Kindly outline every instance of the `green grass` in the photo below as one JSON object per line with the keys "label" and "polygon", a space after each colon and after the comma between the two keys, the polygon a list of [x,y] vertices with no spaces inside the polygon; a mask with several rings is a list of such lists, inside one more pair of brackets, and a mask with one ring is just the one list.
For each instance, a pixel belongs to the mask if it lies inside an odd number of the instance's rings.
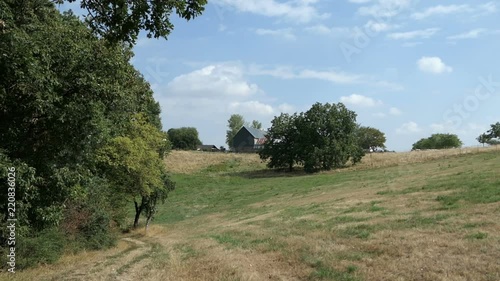
{"label": "green grass", "polygon": [[[468,219],[461,211],[468,208],[480,208],[479,205],[500,202],[499,151],[454,157],[405,166],[404,174],[401,167],[389,167],[355,171],[345,171],[307,175],[302,173],[238,172],[249,168],[236,161],[213,165],[198,173],[190,175],[174,174],[173,179],[178,185],[158,214],[154,222],[168,225],[183,222],[195,225],[202,223],[206,215],[215,215],[221,221],[241,222],[237,226],[224,228],[208,227],[202,237],[212,239],[229,251],[238,250],[255,250],[259,252],[280,252],[290,261],[298,259],[312,269],[308,280],[364,280],[359,263],[379,257],[381,253],[377,248],[356,248],[334,252],[323,251],[320,245],[331,243],[354,243],[358,245],[379,239],[378,233],[384,230],[395,231],[431,230],[438,235],[442,233],[456,233],[467,241],[479,243],[490,238],[483,228],[489,225],[483,222],[467,223]],[[316,248],[306,247],[301,255],[309,258],[298,258],[288,241],[301,238],[320,243]],[[194,259],[199,253],[188,244],[180,244],[176,250],[181,252],[183,259]],[[357,201],[356,191],[366,199]],[[345,262],[352,262],[357,264],[346,266]],[[343,261],[343,268],[336,265]],[[500,207],[493,212],[500,213]],[[260,215],[270,215],[260,219]],[[406,201],[397,202],[404,197]]]}
{"label": "green grass", "polygon": [[161,245],[157,243],[153,243],[150,251],[149,254],[150,263],[146,267],[151,270],[162,268],[169,262],[170,256],[169,252],[162,246]]}
{"label": "green grass", "polygon": [[[194,174],[172,174],[178,188],[169,195],[166,204],[161,205],[154,222],[165,226],[165,231],[153,232],[149,238],[138,234],[133,238],[147,240],[148,252],[139,254],[130,260],[126,258],[139,247],[134,243],[121,252],[106,256],[100,264],[90,271],[95,273],[108,266],[120,264],[119,273],[127,274],[134,262],[146,262],[145,271],[164,271],[165,276],[181,279],[188,276],[172,276],[180,260],[183,272],[194,273],[206,266],[201,274],[211,280],[247,280],[254,271],[271,280],[286,279],[292,276],[300,280],[336,280],[345,281],[378,280],[397,277],[403,280],[423,280],[422,267],[428,274],[426,281],[446,271],[450,280],[466,277],[472,280],[500,280],[500,268],[497,267],[500,237],[498,233],[500,210],[500,150],[485,153],[459,156],[406,165],[358,170],[348,169],[308,175],[301,172],[291,173],[264,171],[259,167],[246,166],[245,161],[231,160],[212,165]],[[475,258],[473,263],[455,266],[461,255]],[[265,267],[257,268],[233,267],[242,263],[257,265],[265,263]],[[415,267],[414,257],[420,258]]]}
{"label": "green grass", "polygon": [[352,265],[348,266],[344,271],[340,271],[336,269],[325,265],[322,261],[318,261],[311,266],[315,269],[309,276],[308,280],[325,280],[348,281],[356,281],[360,280],[355,274],[357,267]]}
{"label": "green grass", "polygon": [[403,229],[420,228],[424,228],[433,227],[436,225],[443,225],[446,219],[452,216],[451,214],[439,214],[432,216],[425,217],[417,213],[410,216],[410,217],[403,219],[399,219],[392,223],[390,227],[394,229]]}
{"label": "green grass", "polygon": [[182,253],[181,255],[181,259],[183,260],[187,260],[191,258],[195,258],[201,254],[188,243],[180,243],[175,246],[174,249]]}
{"label": "green grass", "polygon": [[468,239],[479,240],[486,239],[488,236],[488,234],[483,232],[476,232],[474,233],[469,234],[465,237]]}
{"label": "green grass", "polygon": [[344,238],[355,238],[366,239],[378,229],[380,229],[380,227],[375,225],[359,224],[361,225],[351,226],[347,227],[343,229],[339,229],[337,233],[339,237]]}

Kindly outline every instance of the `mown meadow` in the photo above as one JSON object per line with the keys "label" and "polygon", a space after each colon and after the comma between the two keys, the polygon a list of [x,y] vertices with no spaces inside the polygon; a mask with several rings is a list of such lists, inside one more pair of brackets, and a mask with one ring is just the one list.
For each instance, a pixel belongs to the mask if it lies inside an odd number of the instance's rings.
{"label": "mown meadow", "polygon": [[[266,171],[263,164],[253,155],[242,155],[175,152],[165,161],[168,168],[176,172],[171,176],[178,185],[155,218],[154,224],[146,234],[143,229],[125,235],[127,240],[122,240],[116,248],[103,252],[69,255],[54,265],[44,266],[21,273],[18,277],[29,279],[35,274],[49,280],[81,280],[131,280],[140,276],[145,280],[430,280],[500,280],[500,172],[500,150],[491,148],[456,153],[452,151],[435,156],[425,156],[427,152],[413,152],[409,154],[376,154],[378,165],[367,157],[359,166],[311,175],[298,171],[293,173]],[[94,272],[82,270],[83,265],[97,268]]]}

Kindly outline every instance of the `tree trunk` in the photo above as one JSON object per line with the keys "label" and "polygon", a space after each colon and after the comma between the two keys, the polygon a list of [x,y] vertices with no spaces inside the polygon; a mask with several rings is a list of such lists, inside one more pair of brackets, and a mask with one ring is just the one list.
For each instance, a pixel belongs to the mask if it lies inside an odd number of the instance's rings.
{"label": "tree trunk", "polygon": [[150,223],[151,219],[152,216],[150,215],[149,214],[146,221],[145,232],[149,231],[148,230],[149,224]]}
{"label": "tree trunk", "polygon": [[134,223],[133,227],[136,228],[138,227],[139,221],[140,216],[144,208],[144,202],[142,201],[140,206],[134,198],[135,209],[136,213],[135,214]]}

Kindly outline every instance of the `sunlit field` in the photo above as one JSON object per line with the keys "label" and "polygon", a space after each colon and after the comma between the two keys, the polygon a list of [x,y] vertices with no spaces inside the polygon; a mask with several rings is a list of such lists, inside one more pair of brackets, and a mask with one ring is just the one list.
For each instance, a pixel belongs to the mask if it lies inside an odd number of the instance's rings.
{"label": "sunlit field", "polygon": [[17,280],[176,280],[430,280],[500,280],[500,172],[500,150],[496,147],[440,151],[425,151],[402,153],[384,153],[367,155],[359,166],[309,175],[299,171],[292,173],[265,171],[257,155],[190,152],[173,152],[165,162],[178,186],[156,217],[152,228],[146,233],[141,229],[125,235],[116,248],[103,252],[68,255],[55,265],[43,266],[16,274]]}

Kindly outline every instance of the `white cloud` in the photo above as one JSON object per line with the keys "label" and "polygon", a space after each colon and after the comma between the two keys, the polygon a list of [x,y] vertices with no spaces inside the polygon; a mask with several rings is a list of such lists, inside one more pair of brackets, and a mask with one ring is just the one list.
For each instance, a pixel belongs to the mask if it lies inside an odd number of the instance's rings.
{"label": "white cloud", "polygon": [[391,107],[389,111],[389,114],[394,116],[398,116],[402,114],[402,111],[399,109],[395,107]]}
{"label": "white cloud", "polygon": [[403,86],[395,83],[383,80],[380,80],[375,77],[359,74],[348,73],[335,70],[323,70],[301,69],[297,67],[287,66],[267,66],[252,64],[246,70],[247,75],[258,76],[270,76],[282,79],[313,79],[327,81],[337,84],[363,84],[374,85],[372,86],[383,88],[390,91],[400,91],[404,89]]}
{"label": "white cloud", "polygon": [[400,127],[401,128],[396,129],[396,133],[399,134],[412,134],[417,133],[422,131],[418,124],[412,121],[409,122],[405,123]]}
{"label": "white cloud", "polygon": [[187,126],[196,127],[203,142],[208,144],[225,145],[224,140],[227,120],[232,113],[240,113],[248,120],[258,120],[263,123],[264,127],[268,126],[272,116],[284,111],[293,113],[294,107],[286,103],[274,104],[275,99],[266,95],[264,91],[256,84],[250,82],[243,64],[236,62],[223,62],[210,64],[205,66],[199,64],[197,69],[174,78],[166,85],[154,85],[155,99],[160,103],[162,110],[161,115],[165,129]]}
{"label": "white cloud", "polygon": [[345,36],[351,36],[352,34],[351,30],[349,28],[345,27],[329,27],[325,25],[321,24],[317,24],[319,25],[316,25],[304,28],[304,30],[310,33],[321,35]]}
{"label": "white cloud", "polygon": [[241,12],[246,12],[271,17],[278,17],[301,23],[305,23],[320,19],[324,19],[330,16],[325,13],[320,13],[314,5],[319,1],[315,0],[299,0],[283,2],[284,1],[268,0],[213,0],[213,3],[224,6],[230,7]]}
{"label": "white cloud", "polygon": [[384,104],[381,102],[383,101],[371,99],[372,98],[361,95],[355,94],[353,94],[349,96],[342,96],[339,101],[347,105],[362,107],[373,107]]}
{"label": "white cloud", "polygon": [[373,0],[349,0],[350,3],[361,4],[368,3],[372,1]]}
{"label": "white cloud", "polygon": [[360,82],[361,76],[359,75],[348,74],[340,72],[334,71],[325,71],[307,70],[303,70],[298,74],[297,78],[310,79],[316,79],[329,81],[340,84],[351,84]]}
{"label": "white cloud", "polygon": [[283,38],[287,40],[296,40],[296,36],[293,33],[292,29],[288,28],[286,29],[277,29],[273,30],[269,29],[258,29],[254,32],[258,35],[269,35]]}
{"label": "white cloud", "polygon": [[313,79],[329,81],[334,83],[341,84],[354,84],[361,83],[363,76],[356,74],[351,74],[333,70],[325,70],[325,71],[305,69],[300,70],[289,66],[266,67],[259,65],[251,65],[248,69],[248,75],[255,75],[259,76],[263,75],[267,75],[283,79]]}
{"label": "white cloud", "polygon": [[417,38],[424,39],[430,38],[431,37],[437,33],[440,29],[438,28],[427,28],[429,29],[418,30],[406,32],[392,33],[388,34],[388,37],[392,39],[401,40],[409,40]]}
{"label": "white cloud", "polygon": [[261,91],[257,85],[247,82],[243,76],[243,70],[239,65],[223,64],[214,64],[202,68],[176,77],[168,83],[167,87],[169,91],[168,93],[174,95],[194,97],[209,97],[216,98],[222,96],[247,97],[255,94]]}
{"label": "white cloud", "polygon": [[483,11],[483,13],[493,13],[497,12],[497,8],[496,3],[492,2],[488,2],[479,6],[479,9]]}
{"label": "white cloud", "polygon": [[411,17],[417,20],[425,19],[432,16],[443,15],[466,13],[473,13],[477,16],[482,14],[495,13],[497,10],[496,4],[493,2],[487,2],[489,3],[482,4],[478,6],[471,6],[467,4],[455,5],[457,4],[449,5],[439,5],[428,8],[422,12],[417,12],[412,14]]}
{"label": "white cloud", "polygon": [[268,116],[273,115],[275,111],[271,105],[262,103],[258,101],[255,101],[251,100],[253,101],[237,102],[233,102],[229,104],[229,111],[233,113],[237,113],[245,115],[246,114],[253,114],[263,116]]}
{"label": "white cloud", "polygon": [[289,66],[275,66],[271,68],[267,68],[263,66],[255,64],[250,64],[247,69],[247,74],[249,75],[260,76],[270,76],[283,79],[292,79],[296,78],[296,75],[293,68]]}
{"label": "white cloud", "polygon": [[278,109],[279,112],[291,114],[295,112],[296,110],[294,106],[286,103],[282,103],[284,104],[280,104],[277,109]]}
{"label": "white cloud", "polygon": [[374,32],[382,32],[390,30],[395,28],[398,26],[394,26],[389,24],[385,22],[381,22],[370,20],[365,24],[365,28],[370,30]]}
{"label": "white cloud", "polygon": [[[389,18],[393,17],[397,15],[403,11],[411,7],[413,0],[377,0],[376,3],[369,6],[363,6],[358,9],[358,14],[365,16],[371,16],[377,18]],[[357,3],[364,3],[368,1],[362,1]]]}
{"label": "white cloud", "polygon": [[385,118],[387,115],[385,113],[379,112],[371,115],[377,118]]}
{"label": "white cloud", "polygon": [[431,16],[438,15],[450,14],[459,13],[470,11],[472,10],[469,5],[439,5],[431,7],[430,7],[425,10],[426,11],[414,13],[412,14],[412,18],[420,20]]}
{"label": "white cloud", "polygon": [[404,47],[413,47],[423,44],[423,42],[406,42],[401,45]]}
{"label": "white cloud", "polygon": [[453,68],[449,66],[448,66],[438,57],[422,57],[421,59],[417,61],[417,63],[418,67],[421,71],[435,74],[439,74],[447,72],[452,72]]}
{"label": "white cloud", "polygon": [[488,31],[486,29],[480,28],[478,29],[476,29],[463,33],[447,37],[447,39],[452,40],[473,39],[480,37],[480,36],[486,34]]}

